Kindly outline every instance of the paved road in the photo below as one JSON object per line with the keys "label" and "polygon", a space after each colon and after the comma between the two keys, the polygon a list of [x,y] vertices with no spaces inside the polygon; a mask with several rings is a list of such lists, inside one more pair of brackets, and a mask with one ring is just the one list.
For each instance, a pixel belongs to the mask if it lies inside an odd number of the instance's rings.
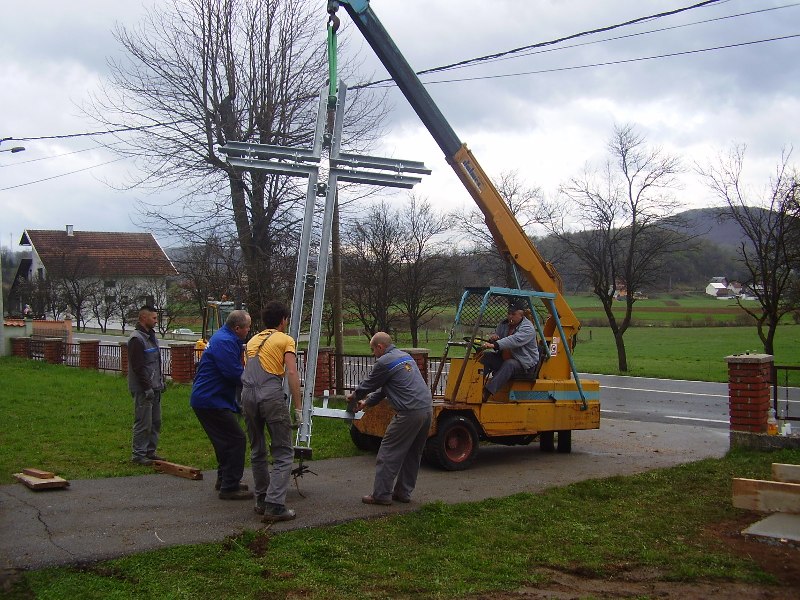
{"label": "paved road", "polygon": [[728,384],[691,381],[683,381],[619,376],[597,375],[592,374],[585,377],[601,381],[601,416],[606,417],[660,423],[678,423],[693,424],[712,428],[725,429],[729,428],[728,391]]}

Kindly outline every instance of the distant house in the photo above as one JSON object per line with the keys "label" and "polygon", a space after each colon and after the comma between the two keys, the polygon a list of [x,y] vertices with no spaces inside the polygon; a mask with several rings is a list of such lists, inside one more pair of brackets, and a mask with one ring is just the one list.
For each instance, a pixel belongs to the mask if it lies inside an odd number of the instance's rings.
{"label": "distant house", "polygon": [[722,285],[727,287],[728,285],[728,281],[726,277],[712,277],[710,281],[710,283],[717,283],[722,284]]}
{"label": "distant house", "polygon": [[742,294],[743,289],[743,285],[739,282],[735,281],[730,281],[727,286],[731,296],[738,296]]}
{"label": "distant house", "polygon": [[82,312],[73,316],[90,325],[90,321],[120,322],[124,311],[137,304],[166,304],[166,279],[178,272],[151,233],[142,233],[76,231],[70,224],[63,230],[25,230],[19,244],[31,247],[31,256],[21,261],[12,288],[9,310],[20,310],[26,304],[30,304],[35,314],[48,314],[55,318],[59,312]]}
{"label": "distant house", "polygon": [[705,293],[711,296],[719,298],[724,297],[728,297],[730,294],[727,285],[720,282],[713,282],[708,284],[705,290]]}

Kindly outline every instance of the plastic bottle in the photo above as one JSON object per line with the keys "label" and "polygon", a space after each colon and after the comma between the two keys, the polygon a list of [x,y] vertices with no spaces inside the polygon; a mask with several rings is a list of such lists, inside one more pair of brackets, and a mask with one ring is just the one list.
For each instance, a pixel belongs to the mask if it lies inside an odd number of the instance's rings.
{"label": "plastic bottle", "polygon": [[783,426],[781,431],[781,435],[786,437],[791,436],[792,432],[791,422],[787,421],[786,421]]}
{"label": "plastic bottle", "polygon": [[775,412],[774,408],[769,408],[769,414],[767,420],[767,433],[770,435],[778,435],[778,423]]}

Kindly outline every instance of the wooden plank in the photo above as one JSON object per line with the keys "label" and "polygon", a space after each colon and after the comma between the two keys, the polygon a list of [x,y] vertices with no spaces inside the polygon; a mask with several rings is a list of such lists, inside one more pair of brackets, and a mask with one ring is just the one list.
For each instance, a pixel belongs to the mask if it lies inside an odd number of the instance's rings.
{"label": "wooden plank", "polygon": [[12,475],[19,481],[31,489],[38,491],[40,490],[47,489],[64,488],[70,485],[69,481],[57,476],[42,479],[23,473],[16,473]]}
{"label": "wooden plank", "polygon": [[27,475],[41,479],[50,479],[55,477],[55,473],[49,472],[34,468],[23,468],[22,473]]}
{"label": "wooden plank", "polygon": [[203,480],[203,475],[199,468],[196,468],[177,464],[166,461],[156,460],[153,463],[154,468],[159,472],[175,475],[176,476],[193,480]]}
{"label": "wooden plank", "polygon": [[772,463],[772,479],[776,481],[791,483],[800,483],[800,465],[788,464]]}
{"label": "wooden plank", "polygon": [[734,507],[763,512],[775,512],[800,513],[800,484],[738,478],[733,478],[733,503]]}

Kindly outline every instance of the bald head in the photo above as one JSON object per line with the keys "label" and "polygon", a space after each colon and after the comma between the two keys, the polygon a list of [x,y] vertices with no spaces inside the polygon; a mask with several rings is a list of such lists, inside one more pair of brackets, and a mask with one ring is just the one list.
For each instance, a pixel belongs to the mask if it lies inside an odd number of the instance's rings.
{"label": "bald head", "polygon": [[385,353],[387,348],[392,344],[392,340],[388,333],[382,332],[376,332],[370,340],[370,347],[376,357],[379,358]]}

